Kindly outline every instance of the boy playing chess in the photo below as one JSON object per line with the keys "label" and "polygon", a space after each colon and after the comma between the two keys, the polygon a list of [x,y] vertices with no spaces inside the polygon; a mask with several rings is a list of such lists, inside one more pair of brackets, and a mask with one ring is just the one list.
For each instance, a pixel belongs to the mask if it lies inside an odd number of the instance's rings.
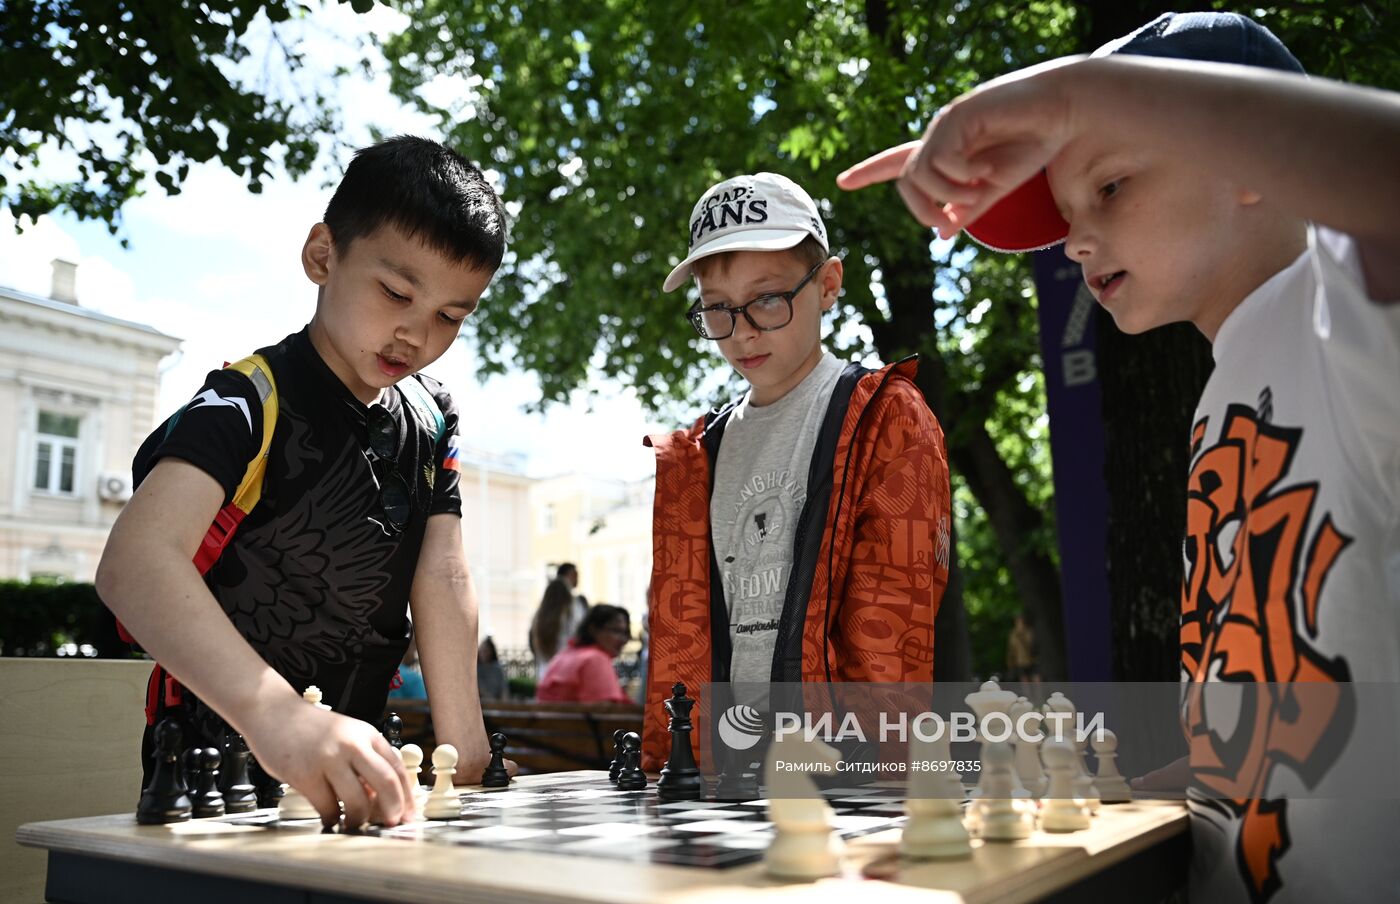
{"label": "boy playing chess", "polygon": [[697,690],[709,682],[931,682],[934,618],[947,582],[949,530],[949,479],[942,430],[913,381],[915,361],[907,360],[875,370],[836,360],[821,341],[822,313],[831,310],[842,288],[842,262],[830,253],[825,226],[811,196],[785,176],[761,173],[722,181],[702,194],[689,220],[689,254],[666,278],[664,291],[674,291],[693,277],[699,296],[686,315],[692,329],[714,346],[750,387],[743,397],[682,431],[648,438],[657,455],[653,574],[650,599],[651,656],[643,739],[644,766],[659,769],[669,749],[663,700],[675,682]]}
{"label": "boy playing chess", "polygon": [[[410,602],[438,738],[462,750],[462,775],[478,775],[490,757],[475,685],[477,606],[461,542],[457,409],[439,382],[416,373],[446,352],[489,284],[505,250],[506,220],[501,202],[475,166],[436,142],[402,136],[359,151],[300,252],[304,272],[318,288],[315,312],[307,328],[259,352],[272,374],[215,370],[192,401],[146,439],[133,464],[139,486],[112,529],[95,581],[104,601],[158,663],[147,721],[172,715],[184,724],[186,746],[214,746],[225,723],[244,736],[262,770],[300,790],[327,822],[338,818],[340,800],[351,826],[374,817],[390,826],[408,817],[414,803],[400,758],[374,727],[410,636]],[[278,407],[260,498],[204,575],[192,562],[260,449],[269,377]],[[319,685],[328,708],[306,704],[301,691]]]}
{"label": "boy playing chess", "polygon": [[1257,681],[1260,699],[1284,698],[1238,727],[1188,701],[1193,842],[1192,899],[1216,901],[1380,900],[1400,888],[1400,863],[1391,852],[1400,821],[1396,802],[1338,790],[1385,747],[1356,740],[1371,715],[1393,730],[1394,713],[1352,714],[1350,681],[1395,687],[1400,675],[1400,326],[1400,259],[1400,95],[1307,78],[1293,55],[1268,30],[1237,14],[1165,15],[1084,60],[1059,61],[1001,78],[956,100],[936,117],[922,140],[883,152],[842,175],[848,189],[896,177],[909,210],[947,236],[963,229],[993,249],[1028,250],[1060,243],[1119,327],[1132,334],[1175,321],[1192,321],[1212,343],[1216,366],[1198,406],[1191,437],[1181,641],[1183,679],[1197,687]]}

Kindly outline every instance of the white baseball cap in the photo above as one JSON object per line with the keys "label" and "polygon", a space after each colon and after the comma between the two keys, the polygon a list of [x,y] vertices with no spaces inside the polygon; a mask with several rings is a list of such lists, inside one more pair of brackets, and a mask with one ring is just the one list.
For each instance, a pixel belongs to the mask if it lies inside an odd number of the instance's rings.
{"label": "white baseball cap", "polygon": [[709,188],[695,205],[689,220],[689,254],[666,278],[662,290],[669,293],[680,287],[691,275],[693,263],[702,258],[729,251],[778,251],[795,247],[809,235],[817,239],[825,250],[830,248],[826,231],[814,200],[791,179],[778,174],[762,172],[732,178]]}

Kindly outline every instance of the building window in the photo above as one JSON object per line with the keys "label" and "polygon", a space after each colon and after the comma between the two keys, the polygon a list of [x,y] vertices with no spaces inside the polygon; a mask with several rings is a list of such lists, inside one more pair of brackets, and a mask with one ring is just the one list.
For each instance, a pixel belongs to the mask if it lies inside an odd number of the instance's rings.
{"label": "building window", "polygon": [[80,420],[78,416],[43,411],[39,412],[35,456],[34,489],[50,493],[70,495],[74,494]]}
{"label": "building window", "polygon": [[541,513],[541,532],[553,532],[556,528],[556,508],[554,502],[545,504]]}

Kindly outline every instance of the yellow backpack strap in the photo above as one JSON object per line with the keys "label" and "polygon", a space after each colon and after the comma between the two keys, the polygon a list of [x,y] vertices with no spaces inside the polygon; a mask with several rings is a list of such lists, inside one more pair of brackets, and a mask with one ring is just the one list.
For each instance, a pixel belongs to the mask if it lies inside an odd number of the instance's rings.
{"label": "yellow backpack strap", "polygon": [[258,454],[250,463],[230,503],[246,514],[251,511],[260,499],[266,465],[278,416],[279,407],[276,386],[269,363],[260,355],[254,354],[226,366],[231,369],[243,374],[253,383],[262,406],[262,439]]}

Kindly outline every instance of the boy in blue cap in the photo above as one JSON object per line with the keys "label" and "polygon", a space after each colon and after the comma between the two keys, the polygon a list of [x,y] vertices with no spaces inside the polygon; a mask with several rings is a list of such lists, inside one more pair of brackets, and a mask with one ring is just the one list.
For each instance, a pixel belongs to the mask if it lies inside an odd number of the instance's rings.
{"label": "boy in blue cap", "polygon": [[880,153],[843,174],[839,184],[850,189],[894,178],[911,213],[947,237],[962,229],[996,250],[1027,251],[1062,243],[1094,296],[1130,334],[1177,321],[1192,321],[1212,343],[1216,365],[1193,420],[1181,634],[1183,681],[1256,683],[1259,711],[1235,723],[1189,695],[1183,713],[1190,746],[1193,899],[1216,901],[1380,900],[1400,890],[1400,866],[1389,851],[1400,825],[1397,802],[1341,790],[1359,772],[1381,787],[1390,770],[1374,770],[1375,745],[1360,742],[1362,718],[1393,726],[1397,710],[1358,716],[1350,682],[1378,682],[1393,689],[1400,678],[1400,308],[1400,122],[1400,98],[1393,94],[1308,78],[1284,45],[1258,23],[1230,13],[1167,14],[1084,59],[1056,61],[998,79],[956,100],[936,116],[923,139]]}
{"label": "boy in blue cap", "polygon": [[[183,724],[186,747],[218,744],[226,723],[243,735],[263,771],[301,791],[327,822],[339,817],[339,800],[352,827],[374,817],[391,826],[410,816],[414,797],[401,761],[375,726],[410,637],[409,599],[438,739],[459,748],[459,778],[479,775],[489,756],[476,687],[477,608],[461,541],[457,409],[439,382],[416,373],[446,352],[492,279],[505,251],[506,220],[503,205],[478,168],[451,150],[424,138],[398,137],[359,151],[301,250],[302,269],[318,288],[315,314],[305,329],[257,352],[268,369],[213,371],[195,398],[151,435],[135,457],[136,491],[113,527],[95,580],[102,598],[159,664],[153,678],[147,723],[169,717]],[[233,510],[255,462],[266,454],[260,500],[246,510]],[[319,687],[325,707],[302,700],[307,685]]]}

